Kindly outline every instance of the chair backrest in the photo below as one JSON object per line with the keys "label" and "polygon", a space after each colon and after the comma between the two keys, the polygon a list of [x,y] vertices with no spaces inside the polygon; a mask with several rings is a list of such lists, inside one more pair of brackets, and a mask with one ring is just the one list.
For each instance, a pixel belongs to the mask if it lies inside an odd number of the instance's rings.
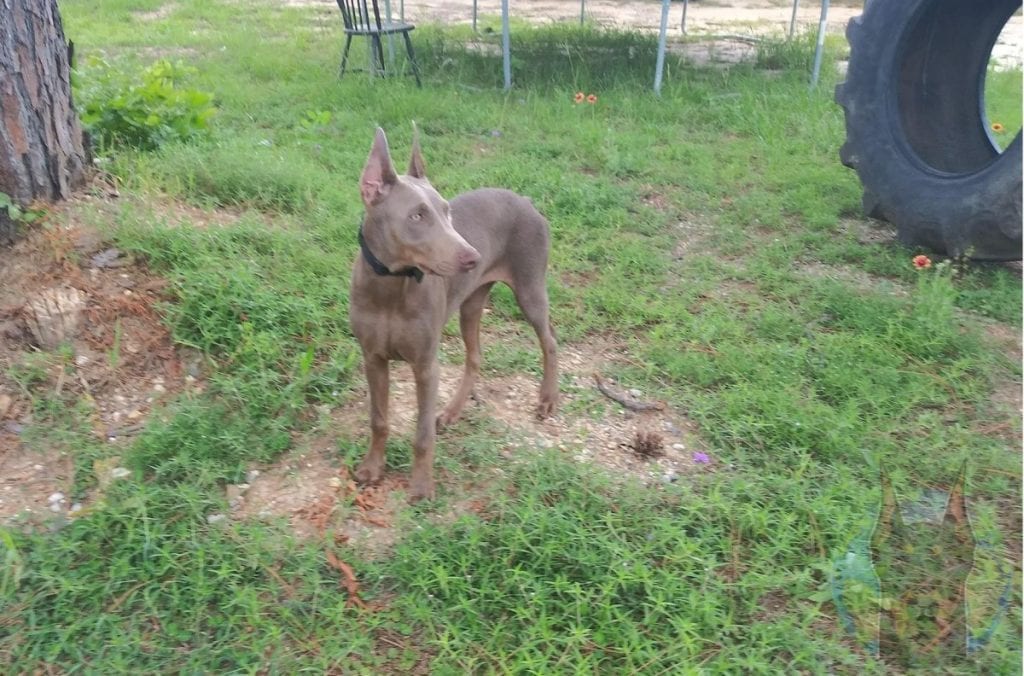
{"label": "chair backrest", "polygon": [[372,29],[381,30],[382,22],[380,11],[377,0],[336,0],[342,14],[345,29],[351,29],[368,30]]}

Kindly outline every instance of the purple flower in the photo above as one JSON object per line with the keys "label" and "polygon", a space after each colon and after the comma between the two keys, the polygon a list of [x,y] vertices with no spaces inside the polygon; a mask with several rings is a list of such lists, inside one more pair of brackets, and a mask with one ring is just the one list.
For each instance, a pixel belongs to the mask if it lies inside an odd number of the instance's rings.
{"label": "purple flower", "polygon": [[711,462],[709,457],[706,453],[697,451],[693,453],[692,457],[694,462],[700,464],[708,464]]}

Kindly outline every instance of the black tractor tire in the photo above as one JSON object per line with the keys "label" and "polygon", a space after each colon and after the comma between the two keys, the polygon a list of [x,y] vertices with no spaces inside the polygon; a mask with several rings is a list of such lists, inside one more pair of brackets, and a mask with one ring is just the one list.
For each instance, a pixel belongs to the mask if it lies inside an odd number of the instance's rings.
{"label": "black tractor tire", "polygon": [[840,152],[841,162],[857,171],[863,187],[864,213],[893,223],[903,243],[954,256],[966,255],[979,260],[1017,260],[1021,258],[1022,149],[1020,132],[1002,153],[991,134],[984,106],[984,84],[992,48],[1008,18],[1021,6],[1021,0],[866,0],[863,14],[850,20],[846,32],[851,51],[846,81],[836,87],[835,98],[845,111],[847,139]]}

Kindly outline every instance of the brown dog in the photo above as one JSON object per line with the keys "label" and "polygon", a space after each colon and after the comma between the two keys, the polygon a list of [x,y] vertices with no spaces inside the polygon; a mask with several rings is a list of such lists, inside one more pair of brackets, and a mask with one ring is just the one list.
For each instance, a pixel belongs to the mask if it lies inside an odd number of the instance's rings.
{"label": "brown dog", "polygon": [[[550,326],[545,276],[549,245],[549,225],[528,199],[506,190],[486,188],[459,195],[448,204],[427,180],[418,141],[415,137],[407,176],[400,176],[394,171],[384,131],[378,129],[359,184],[366,214],[360,231],[361,252],[354,263],[350,296],[350,323],[362,349],[369,392],[371,435],[369,451],[356,472],[358,482],[376,483],[383,473],[388,425],[389,361],[402,360],[411,364],[416,384],[418,412],[409,500],[434,497],[433,462],[436,429],[457,420],[476,382],[480,367],[479,326],[490,288],[499,281],[510,286],[524,315],[537,333],[543,354],[543,375],[537,412],[543,418],[555,411],[558,395],[556,343]],[[460,314],[460,327],[466,349],[465,370],[456,394],[442,413],[435,418],[439,375],[438,351],[443,325],[458,307]]]}

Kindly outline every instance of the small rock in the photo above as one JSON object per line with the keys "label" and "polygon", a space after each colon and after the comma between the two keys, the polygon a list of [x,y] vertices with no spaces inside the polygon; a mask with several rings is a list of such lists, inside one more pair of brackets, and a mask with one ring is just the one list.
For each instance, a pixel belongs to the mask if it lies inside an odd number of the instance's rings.
{"label": "small rock", "polygon": [[62,511],[62,507],[60,503],[54,503],[50,504],[50,510],[53,512],[58,513]]}
{"label": "small rock", "polygon": [[665,483],[675,483],[678,479],[678,475],[675,471],[670,471],[665,473],[662,477],[662,481]]}
{"label": "small rock", "polygon": [[191,351],[187,351],[183,353],[182,358],[187,375],[198,379],[202,373],[202,366],[203,358],[202,354]]}
{"label": "small rock", "polygon": [[23,432],[24,428],[21,424],[13,421],[9,421],[5,424],[4,428],[9,432],[16,435],[19,435]]}
{"label": "small rock", "polygon": [[131,420],[136,420],[142,416],[142,412],[137,409],[128,413],[127,417]]}
{"label": "small rock", "polygon": [[237,485],[238,489],[242,491],[243,493],[248,491],[251,487],[250,484],[246,483],[240,483],[238,484]]}
{"label": "small rock", "polygon": [[73,287],[63,288],[55,287],[41,291],[25,304],[26,322],[38,346],[48,351],[75,337],[78,330],[82,312],[86,303],[85,295]]}
{"label": "small rock", "polygon": [[4,394],[0,394],[0,418],[4,417],[10,409],[13,403],[13,399],[8,395]]}
{"label": "small rock", "polygon": [[48,501],[50,504],[64,502],[65,498],[64,494],[60,492],[55,492],[49,496]]}
{"label": "small rock", "polygon": [[121,255],[121,251],[116,248],[109,248],[94,255],[91,259],[91,263],[93,267],[97,268],[118,267],[125,264],[124,261],[118,261]]}
{"label": "small rock", "polygon": [[82,367],[89,363],[90,360],[88,356],[84,355],[78,355],[75,359],[75,364],[80,367]]}
{"label": "small rock", "polygon": [[110,470],[110,474],[111,478],[115,479],[119,479],[127,477],[131,475],[131,471],[129,469],[122,467],[116,467]]}
{"label": "small rock", "polygon": [[153,386],[153,391],[163,393],[166,389],[164,385],[159,383]]}
{"label": "small rock", "polygon": [[13,320],[0,322],[0,336],[2,336],[13,342],[21,341],[24,337],[24,332],[20,323]]}
{"label": "small rock", "polygon": [[675,443],[671,445],[674,450],[681,451],[685,450],[685,445],[681,443]]}
{"label": "small rock", "polygon": [[261,471],[257,469],[253,469],[248,471],[247,475],[247,479],[250,483],[260,476]]}
{"label": "small rock", "polygon": [[224,522],[227,520],[227,515],[218,513],[216,514],[211,514],[207,516],[207,522],[212,525]]}
{"label": "small rock", "polygon": [[629,394],[634,398],[638,398],[642,397],[642,391],[634,388],[629,390]]}
{"label": "small rock", "polygon": [[231,506],[234,507],[241,503],[244,498],[244,489],[241,488],[241,485],[228,485],[226,488],[226,496]]}
{"label": "small rock", "polygon": [[342,480],[338,477],[333,477],[329,480],[329,484],[331,487],[336,489],[341,487],[343,484]]}
{"label": "small rock", "polygon": [[72,513],[76,513],[82,510],[84,506],[80,503],[77,503],[77,502],[72,504],[69,511]]}
{"label": "small rock", "polygon": [[45,469],[43,465],[41,464],[35,464],[32,468],[36,471],[41,471]]}

